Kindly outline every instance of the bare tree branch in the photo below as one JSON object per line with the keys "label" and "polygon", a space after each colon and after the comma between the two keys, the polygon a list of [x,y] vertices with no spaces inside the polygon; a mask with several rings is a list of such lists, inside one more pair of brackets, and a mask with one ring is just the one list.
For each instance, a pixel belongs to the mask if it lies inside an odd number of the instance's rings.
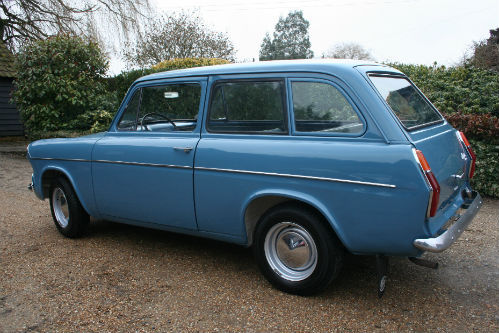
{"label": "bare tree branch", "polygon": [[26,41],[43,38],[58,33],[71,33],[86,36],[96,34],[95,38],[107,38],[112,45],[117,39],[122,40],[127,38],[130,31],[136,28],[139,21],[147,17],[150,12],[149,0],[0,0],[0,27],[2,31],[2,41],[15,50]]}
{"label": "bare tree branch", "polygon": [[144,31],[139,37],[135,43],[128,43],[124,51],[123,57],[130,67],[146,67],[168,59],[193,57],[198,58],[202,57],[209,58],[221,58],[233,61],[235,50],[233,44],[224,33],[213,31],[206,27],[196,12],[181,12],[163,16],[158,19],[151,22],[145,26]]}
{"label": "bare tree branch", "polygon": [[358,43],[351,42],[349,43],[340,43],[335,45],[325,52],[323,53],[322,58],[350,59],[365,60],[374,60],[373,56],[365,49]]}

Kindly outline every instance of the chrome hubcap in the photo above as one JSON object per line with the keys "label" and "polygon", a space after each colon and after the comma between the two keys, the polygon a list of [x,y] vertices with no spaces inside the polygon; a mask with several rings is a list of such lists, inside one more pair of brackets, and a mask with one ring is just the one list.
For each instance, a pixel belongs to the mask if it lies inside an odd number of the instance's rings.
{"label": "chrome hubcap", "polygon": [[313,272],[317,264],[317,249],[314,240],[307,230],[297,224],[290,222],[282,222],[273,226],[268,232],[265,239],[264,250],[267,261],[271,267],[278,275],[287,280],[292,281],[300,281],[309,277]]}
{"label": "chrome hubcap", "polygon": [[67,201],[64,193],[61,188],[56,188],[53,192],[52,198],[54,214],[56,218],[57,223],[63,228],[67,227],[69,220],[69,209]]}

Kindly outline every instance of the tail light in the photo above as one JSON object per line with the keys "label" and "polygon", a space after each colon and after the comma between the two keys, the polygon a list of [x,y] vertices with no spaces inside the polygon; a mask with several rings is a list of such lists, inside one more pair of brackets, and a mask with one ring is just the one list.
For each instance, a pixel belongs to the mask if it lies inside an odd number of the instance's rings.
{"label": "tail light", "polygon": [[476,156],[471,146],[464,133],[460,131],[458,137],[465,147],[467,151],[471,158],[471,164],[469,172],[469,178],[470,180],[473,176],[475,171],[475,169]]}
{"label": "tail light", "polygon": [[429,164],[421,151],[414,149],[416,159],[420,166],[422,170],[424,175],[430,186],[430,195],[427,213],[427,217],[431,217],[435,216],[438,207],[440,192],[440,188],[439,184],[430,167]]}

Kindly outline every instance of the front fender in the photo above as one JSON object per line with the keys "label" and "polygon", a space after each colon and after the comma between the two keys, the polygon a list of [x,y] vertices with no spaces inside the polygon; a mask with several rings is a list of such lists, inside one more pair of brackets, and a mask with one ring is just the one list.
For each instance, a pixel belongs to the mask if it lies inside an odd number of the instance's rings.
{"label": "front fender", "polygon": [[54,171],[64,175],[70,183],[83,207],[90,216],[98,217],[98,211],[97,211],[93,194],[93,188],[91,178],[91,162],[62,161],[58,161],[58,163],[48,163],[40,168],[40,172],[34,173],[34,190],[36,195],[42,200],[46,198],[43,188],[48,185],[43,183],[44,176],[47,172]]}

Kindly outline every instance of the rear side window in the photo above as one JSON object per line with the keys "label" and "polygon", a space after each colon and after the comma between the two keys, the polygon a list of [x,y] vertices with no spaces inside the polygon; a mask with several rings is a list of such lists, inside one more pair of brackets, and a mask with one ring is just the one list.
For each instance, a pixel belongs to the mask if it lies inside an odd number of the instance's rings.
{"label": "rear side window", "polygon": [[352,106],[339,90],[330,84],[321,82],[314,82],[308,81],[300,82],[294,81],[292,84],[292,93],[295,127],[297,131],[304,132],[347,133],[359,133],[363,131],[363,124],[354,110]]}
{"label": "rear side window", "polygon": [[220,82],[215,85],[212,95],[208,120],[207,129],[212,132],[239,133],[280,134],[287,133],[287,119],[285,106],[284,89],[283,81],[266,81],[262,82],[246,81],[238,82]]}
{"label": "rear side window", "polygon": [[443,120],[437,112],[432,106],[411,83],[410,81],[403,77],[370,75],[371,80],[378,91],[393,111],[404,127],[410,130],[422,127]]}

